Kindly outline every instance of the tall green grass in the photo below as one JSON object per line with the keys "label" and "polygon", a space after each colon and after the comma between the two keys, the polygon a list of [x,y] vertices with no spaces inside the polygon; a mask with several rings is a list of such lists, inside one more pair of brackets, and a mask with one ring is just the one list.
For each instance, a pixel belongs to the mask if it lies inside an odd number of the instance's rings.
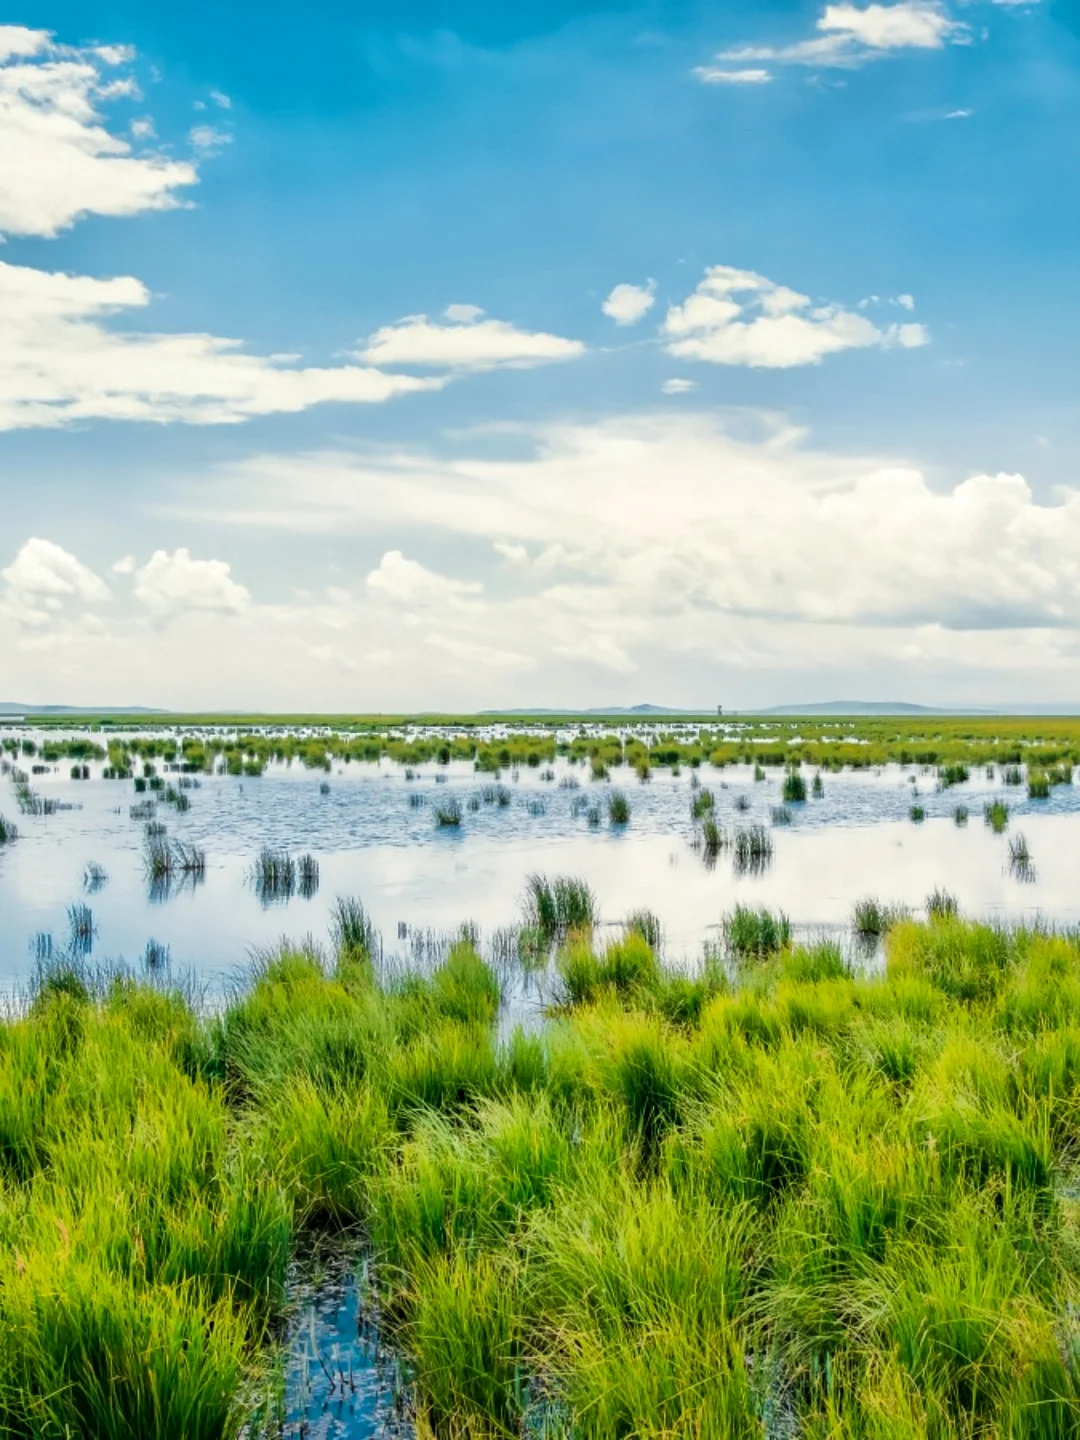
{"label": "tall green grass", "polygon": [[558,1003],[539,1031],[512,1030],[502,1008],[503,984],[464,934],[427,973],[393,973],[374,963],[379,941],[358,902],[338,902],[332,955],[287,949],[264,957],[222,1011],[204,1015],[181,993],[66,961],[43,969],[23,1015],[0,1025],[0,1434],[16,1437],[239,1437],[273,1360],[291,1255],[307,1231],[363,1233],[386,1340],[403,1349],[414,1377],[418,1433],[465,1437],[841,1437],[845,1440],[986,1440],[1074,1436],[1080,1427],[1076,1310],[1080,1289],[1080,1209],[1074,1178],[1080,1143],[1080,940],[972,924],[939,903],[926,923],[890,916],[880,973],[852,973],[836,945],[794,945],[784,917],[750,909],[727,917],[728,959],[694,970],[662,964],[649,917],[630,922],[604,946],[589,938],[596,905],[580,884],[540,881],[529,903],[560,929]]}

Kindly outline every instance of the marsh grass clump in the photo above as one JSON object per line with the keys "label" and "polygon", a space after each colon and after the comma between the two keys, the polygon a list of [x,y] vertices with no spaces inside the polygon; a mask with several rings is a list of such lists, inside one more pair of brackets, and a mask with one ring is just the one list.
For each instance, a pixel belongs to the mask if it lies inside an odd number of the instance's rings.
{"label": "marsh grass clump", "polygon": [[644,908],[630,913],[625,922],[626,932],[639,935],[654,952],[659,953],[662,943],[663,932],[660,918],[653,912]]}
{"label": "marsh grass clump", "polygon": [[88,955],[92,949],[97,930],[91,909],[84,903],[76,903],[68,906],[69,939],[73,954]]}
{"label": "marsh grass clump", "polygon": [[631,806],[623,791],[614,790],[608,798],[608,815],[610,823],[615,826],[623,826],[628,825],[631,817]]}
{"label": "marsh grass clump", "polygon": [[915,804],[909,807],[909,817],[912,822],[918,824],[923,823],[926,817],[926,812],[924,807],[920,804]]}
{"label": "marsh grass clump", "polygon": [[1019,832],[1008,841],[1009,868],[1014,877],[1029,883],[1035,879],[1035,870],[1031,854],[1026,837]]}
{"label": "marsh grass clump", "polygon": [[1002,773],[1003,783],[1008,786],[1021,786],[1024,782],[1024,776],[1023,771],[1019,765],[1011,764],[1004,767]]}
{"label": "marsh grass clump", "polygon": [[265,903],[287,900],[295,893],[297,880],[297,866],[289,851],[263,846],[252,868],[251,878],[258,896]]}
{"label": "marsh grass clump", "polygon": [[546,802],[541,798],[533,797],[526,801],[526,811],[531,817],[538,818],[546,815]]}
{"label": "marsh grass clump", "polygon": [[734,808],[741,813],[745,813],[749,811],[751,807],[750,797],[745,794],[741,793],[735,797],[734,804]]}
{"label": "marsh grass clump", "polygon": [[781,912],[775,914],[766,908],[755,909],[739,905],[723,921],[724,940],[730,954],[741,959],[762,957],[778,953],[790,944],[791,932],[789,919]]}
{"label": "marsh grass clump", "polygon": [[554,939],[573,931],[589,932],[598,920],[598,909],[596,899],[587,883],[576,877],[556,877],[549,880],[545,875],[533,874],[527,879],[524,909],[526,925],[530,926],[549,939]]}
{"label": "marsh grass clump", "polygon": [[954,919],[959,916],[959,903],[956,897],[944,889],[936,887],[926,899],[925,906],[928,916],[931,920]]}
{"label": "marsh grass clump", "polygon": [[771,808],[771,822],[774,826],[783,827],[792,825],[793,821],[793,813],[786,805],[776,806]]}
{"label": "marsh grass clump", "polygon": [[411,790],[408,795],[408,800],[410,808],[415,809],[423,808],[426,804],[426,798],[422,792]]}
{"label": "marsh grass clump", "polygon": [[966,783],[970,778],[970,772],[968,766],[962,763],[942,765],[938,769],[938,780],[940,789],[947,789],[959,784]]}
{"label": "marsh grass clump", "polygon": [[760,763],[755,763],[753,771],[753,782],[758,783],[765,782],[767,778],[766,773]]}
{"label": "marsh grass clump", "polygon": [[817,771],[813,778],[811,789],[812,797],[819,799],[824,797],[824,788],[823,779],[821,773]]}
{"label": "marsh grass clump", "polygon": [[874,898],[867,898],[856,903],[853,914],[852,928],[861,939],[878,939],[885,935],[892,927],[908,917],[908,912],[901,906],[885,904]]}
{"label": "marsh grass clump", "polygon": [[459,800],[452,796],[444,800],[440,800],[433,808],[433,812],[436,828],[460,828],[463,818],[463,812]]}
{"label": "marsh grass clump", "polygon": [[1044,772],[1034,772],[1029,769],[1027,790],[1029,799],[1046,799],[1050,797],[1051,783],[1050,776]]}
{"label": "marsh grass clump", "polygon": [[313,898],[318,891],[320,878],[319,864],[315,856],[310,853],[305,853],[299,857],[296,863],[297,883],[297,892],[302,898],[307,899]]}
{"label": "marsh grass clump", "polygon": [[380,949],[377,930],[361,901],[354,897],[339,897],[335,902],[331,914],[331,935],[336,952],[349,959],[360,959],[369,961],[378,956]]}
{"label": "marsh grass clump", "polygon": [[963,805],[957,805],[954,810],[953,815],[954,822],[957,827],[963,827],[967,825],[969,817],[969,812],[967,807]]}
{"label": "marsh grass clump", "polygon": [[984,804],[984,821],[992,830],[996,834],[1002,834],[1007,827],[1009,819],[1009,811],[1007,805],[998,799]]}
{"label": "marsh grass clump", "polygon": [[743,873],[755,873],[764,869],[771,861],[774,853],[773,840],[768,830],[762,824],[736,829],[732,841],[732,847],[736,871]]}
{"label": "marsh grass clump", "polygon": [[504,785],[488,785],[483,788],[481,794],[482,801],[486,805],[494,805],[500,808],[506,808],[511,804],[512,794],[509,788]]}
{"label": "marsh grass clump", "polygon": [[807,789],[804,777],[797,771],[792,770],[786,775],[783,783],[782,798],[785,803],[804,803],[807,798]]}
{"label": "marsh grass clump", "polygon": [[695,789],[691,801],[691,818],[696,822],[701,821],[715,809],[715,798],[713,792],[705,786],[699,789]]}
{"label": "marsh grass clump", "polygon": [[711,809],[705,813],[701,821],[696,841],[702,851],[707,864],[714,863],[720,851],[730,843],[729,836],[719,825]]}
{"label": "marsh grass clump", "polygon": [[168,946],[150,938],[145,947],[142,958],[142,963],[145,970],[152,973],[167,969],[170,963],[170,951]]}
{"label": "marsh grass clump", "polygon": [[0,814],[0,845],[6,844],[15,841],[18,837],[18,831],[15,825]]}

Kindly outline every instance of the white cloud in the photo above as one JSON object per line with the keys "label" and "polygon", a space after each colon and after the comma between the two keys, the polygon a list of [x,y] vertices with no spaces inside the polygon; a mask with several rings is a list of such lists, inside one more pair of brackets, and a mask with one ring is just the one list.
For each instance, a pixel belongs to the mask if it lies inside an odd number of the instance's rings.
{"label": "white cloud", "polygon": [[479,594],[483,588],[478,582],[456,580],[429,570],[418,562],[406,558],[400,550],[390,550],[383,555],[378,567],[369,573],[366,580],[367,589],[386,601],[408,607],[442,606],[455,603],[466,597]]}
{"label": "white cloud", "polygon": [[528,558],[528,551],[524,545],[514,544],[499,540],[494,540],[493,545],[494,549],[500,556],[514,564],[524,564]]}
{"label": "white cloud", "polygon": [[816,22],[817,37],[782,46],[747,45],[718,54],[719,67],[702,66],[695,73],[705,82],[714,82],[740,72],[722,68],[728,63],[767,62],[855,68],[869,61],[895,52],[941,50],[945,45],[969,43],[971,33],[966,25],[952,20],[941,6],[926,0],[903,0],[894,4],[873,3],[862,7],[847,3],[827,4]]}
{"label": "white cloud", "polygon": [[[580,342],[545,333],[521,330],[507,322],[492,319],[474,320],[443,325],[429,320],[425,315],[410,316],[375,331],[358,357],[372,365],[402,365],[479,371],[500,368],[524,368],[576,358],[584,353],[586,347]],[[459,317],[467,307],[453,306]]]}
{"label": "white cloud", "polygon": [[155,138],[156,133],[153,121],[150,117],[138,117],[131,122],[130,130],[135,139],[150,139]]}
{"label": "white cloud", "polygon": [[669,308],[663,327],[668,353],[683,358],[721,364],[768,368],[785,368],[818,363],[829,355],[848,349],[897,345],[908,348],[928,343],[928,334],[921,325],[901,325],[882,330],[867,318],[834,304],[814,305],[810,298],[755,273],[720,264],[710,268],[693,294],[682,304]]}
{"label": "white cloud", "polygon": [[110,568],[113,573],[121,575],[128,575],[133,573],[136,567],[136,563],[133,556],[127,555],[113,563]]}
{"label": "white cloud", "polygon": [[896,297],[896,303],[902,308],[912,312],[915,308],[915,301],[913,296],[909,294],[901,294]]}
{"label": "white cloud", "polygon": [[661,392],[666,395],[679,395],[693,392],[697,387],[697,382],[688,378],[674,377],[665,381],[661,386]]}
{"label": "white cloud", "polygon": [[232,142],[232,135],[220,129],[210,125],[200,125],[192,128],[189,134],[189,140],[198,150],[211,151],[218,149]]}
{"label": "white cloud", "polygon": [[713,66],[701,66],[695,68],[693,72],[696,77],[706,84],[745,85],[760,85],[772,82],[773,76],[769,70],[761,68],[730,69]]}
{"label": "white cloud", "polygon": [[23,544],[12,563],[0,572],[6,587],[0,598],[0,611],[21,625],[31,627],[45,626],[56,616],[72,606],[80,607],[106,601],[111,597],[108,588],[95,572],[57,544],[40,538],[31,538]]}
{"label": "white cloud", "polygon": [[[100,579],[66,552],[21,555],[4,579],[41,618],[22,619],[6,595],[0,619],[6,685],[32,697],[66,675],[65,696],[100,704],[103,691],[139,703],[287,707],[301,688],[314,708],[355,708],[355,676],[379,665],[364,702],[378,708],[474,707],[512,703],[595,703],[609,684],[630,703],[647,693],[694,702],[703,673],[729,697],[749,672],[807,675],[857,675],[877,694],[914,687],[946,701],[1000,698],[1021,683],[1032,696],[1068,698],[1080,682],[1080,490],[1041,502],[1021,475],[979,474],[940,489],[895,457],[839,455],[814,450],[803,435],[774,418],[661,411],[589,424],[551,425],[517,434],[508,458],[446,457],[421,452],[264,456],[205,476],[208,516],[232,525],[239,545],[258,524],[287,531],[299,563],[322,552],[322,535],[334,535],[344,556],[379,537],[382,559],[341,567],[332,590],[300,596],[283,578],[279,603],[249,601],[222,562],[208,562],[197,585],[176,553],[151,560],[157,606],[119,595],[102,620],[86,621],[84,612],[107,597]],[[407,557],[435,535],[445,560],[443,574]],[[483,588],[476,555],[483,540],[499,587]],[[169,618],[168,642],[147,645],[147,624]],[[534,694],[505,688],[517,671],[534,674]],[[500,563],[515,546],[538,558],[525,565]]]}
{"label": "white cloud", "polygon": [[203,612],[220,615],[239,615],[249,607],[251,597],[246,587],[232,579],[230,565],[222,561],[193,559],[187,548],[179,547],[171,556],[166,550],[156,550],[146,565],[135,572],[133,591],[135,598],[159,621],[196,612]]}
{"label": "white cloud", "polygon": [[103,77],[102,66],[128,62],[131,53],[119,47],[76,50],[55,46],[47,32],[0,26],[0,233],[51,237],[88,213],[119,216],[172,208],[182,203],[176,193],[198,181],[193,165],[150,152],[135,153],[129,143],[107,129],[100,107],[109,100],[136,93],[130,80]]}
{"label": "white cloud", "polygon": [[649,280],[645,286],[624,283],[616,284],[602,305],[603,313],[612,319],[619,325],[624,326],[636,324],[645,316],[655,303],[655,281]]}
{"label": "white cloud", "polygon": [[226,109],[230,109],[232,105],[232,99],[226,94],[218,90],[211,90],[210,95],[211,100],[220,108]]}
{"label": "white cloud", "polygon": [[244,352],[241,342],[200,333],[160,334],[110,329],[106,321],[114,313],[146,306],[151,297],[135,277],[100,279],[41,271],[0,262],[0,429],[52,427],[95,418],[210,424],[239,422],[253,415],[298,411],[324,401],[375,403],[412,391],[439,388],[443,379],[390,374],[354,364],[310,369]]}
{"label": "white cloud", "polygon": [[480,307],[472,304],[462,303],[456,303],[447,306],[444,312],[444,317],[450,321],[467,323],[478,319],[484,315],[484,310]]}

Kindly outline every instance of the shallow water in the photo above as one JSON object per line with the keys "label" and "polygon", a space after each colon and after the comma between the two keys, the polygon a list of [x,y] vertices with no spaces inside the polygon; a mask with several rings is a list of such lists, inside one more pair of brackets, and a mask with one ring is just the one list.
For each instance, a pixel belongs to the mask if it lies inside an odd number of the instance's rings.
{"label": "shallow water", "polygon": [[395,1355],[380,1346],[378,1329],[365,1307],[363,1281],[345,1259],[329,1255],[325,1264],[306,1262],[299,1267],[291,1286],[292,1317],[284,1341],[285,1358],[283,1411],[280,1422],[271,1427],[275,1440],[406,1440],[415,1433],[410,1417],[407,1386]]}
{"label": "shallow water", "polygon": [[[69,906],[85,902],[93,912],[92,959],[138,963],[151,939],[167,950],[173,966],[218,986],[241,969],[252,950],[273,945],[282,937],[325,939],[335,897],[358,895],[381,931],[387,952],[410,957],[430,932],[446,932],[472,920],[486,937],[519,921],[525,881],[531,872],[582,875],[594,889],[606,924],[644,906],[659,914],[670,958],[693,960],[735,902],[783,908],[798,929],[833,931],[848,924],[855,901],[870,895],[917,909],[937,885],[954,893],[965,913],[1001,919],[1080,923],[1076,862],[1080,837],[1080,786],[1058,786],[1041,802],[978,773],[966,784],[938,792],[935,775],[897,767],[824,776],[825,797],[792,806],[793,824],[770,829],[775,856],[761,873],[740,873],[728,850],[710,868],[693,842],[691,772],[656,771],[644,785],[628,770],[614,770],[612,783],[591,783],[586,768],[558,762],[550,782],[534,769],[496,781],[463,764],[421,767],[410,782],[397,764],[343,765],[328,776],[297,767],[270,767],[261,778],[201,777],[186,814],[160,802],[156,812],[171,836],[206,849],[206,879],[154,895],[143,871],[144,824],[128,815],[138,796],[129,781],[69,780],[66,767],[31,778],[35,792],[78,808],[20,817],[9,781],[0,781],[0,812],[19,825],[19,840],[0,849],[0,992],[18,990],[32,972],[35,936],[50,935],[55,949],[70,944]],[[704,766],[696,773],[716,796],[716,819],[725,830],[765,823],[780,801],[781,771],[756,784],[749,768]],[[251,880],[252,865],[263,844],[316,855],[320,874],[316,894],[267,904]],[[1009,829],[997,836],[982,822],[983,802],[997,794],[1011,807]],[[610,790],[622,789],[633,807],[629,826],[613,827],[606,818]],[[1025,834],[1034,864],[1027,876],[1009,868],[1008,839]],[[453,795],[464,808],[460,829],[436,827],[433,807]],[[496,782],[511,792],[507,805],[468,802]],[[108,875],[98,888],[85,882],[91,861]],[[604,811],[596,829],[583,811],[597,801]],[[964,829],[951,819],[958,803],[971,811]],[[924,824],[908,818],[913,802],[926,808]]]}

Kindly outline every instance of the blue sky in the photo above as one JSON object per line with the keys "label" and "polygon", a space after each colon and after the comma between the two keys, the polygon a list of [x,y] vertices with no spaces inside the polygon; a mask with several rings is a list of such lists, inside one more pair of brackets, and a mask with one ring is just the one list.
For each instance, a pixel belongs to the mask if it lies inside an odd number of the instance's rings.
{"label": "blue sky", "polygon": [[0,700],[346,709],[624,703],[745,706],[840,696],[965,704],[1080,698],[1080,514],[1075,339],[1080,282],[1080,24],[1068,4],[529,4],[433,3],[213,6],[37,4],[5,17],[0,53]]}

